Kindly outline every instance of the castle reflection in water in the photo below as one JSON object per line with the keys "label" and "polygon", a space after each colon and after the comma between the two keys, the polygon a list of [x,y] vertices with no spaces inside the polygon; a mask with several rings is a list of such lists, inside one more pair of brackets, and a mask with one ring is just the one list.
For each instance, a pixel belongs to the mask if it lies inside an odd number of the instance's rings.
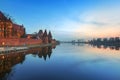
{"label": "castle reflection in water", "polygon": [[21,63],[22,64],[25,59],[25,56],[29,54],[37,55],[39,58],[44,58],[42,59],[46,60],[48,56],[50,58],[52,51],[52,49],[56,47],[57,46],[51,46],[47,47],[39,48],[34,48],[27,50],[23,52],[18,52],[10,53],[6,53],[0,54],[0,80],[6,78],[4,77],[12,71],[12,67],[16,65],[17,64]]}

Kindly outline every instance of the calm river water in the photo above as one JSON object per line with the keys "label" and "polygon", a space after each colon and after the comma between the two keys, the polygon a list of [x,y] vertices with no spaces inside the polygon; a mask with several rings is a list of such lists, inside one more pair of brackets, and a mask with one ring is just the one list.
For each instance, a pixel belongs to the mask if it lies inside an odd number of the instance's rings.
{"label": "calm river water", "polygon": [[67,44],[61,44],[55,47],[56,46],[52,47],[38,48],[33,49],[23,52],[16,53],[6,54],[5,55],[1,54],[0,55],[4,55],[0,57],[0,80],[120,80],[120,51],[117,47],[117,49],[109,48],[93,47],[89,45],[81,44],[74,44],[74,45],[65,43]]}

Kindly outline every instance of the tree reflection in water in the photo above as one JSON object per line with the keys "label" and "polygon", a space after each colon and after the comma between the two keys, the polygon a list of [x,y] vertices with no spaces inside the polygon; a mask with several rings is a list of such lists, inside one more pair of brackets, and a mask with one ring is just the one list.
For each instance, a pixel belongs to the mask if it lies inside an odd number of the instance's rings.
{"label": "tree reflection in water", "polygon": [[49,47],[37,48],[32,48],[26,51],[22,52],[7,53],[0,54],[0,80],[6,80],[6,79],[11,71],[14,70],[11,68],[17,64],[22,64],[25,59],[25,56],[28,54],[32,54],[38,56],[40,57],[38,58],[44,58],[44,60],[46,60],[48,55],[49,59],[52,53],[52,48],[55,48],[55,46],[47,46]]}
{"label": "tree reflection in water", "polygon": [[[88,44],[92,46],[92,47],[96,47],[100,49],[107,49],[108,48],[112,50],[120,50],[120,45],[107,45],[95,44]],[[86,45],[83,43],[72,43],[72,45],[82,46]]]}
{"label": "tree reflection in water", "polygon": [[120,45],[115,46],[117,45],[110,45],[112,46],[107,45],[103,45],[95,44],[91,44],[92,47],[95,47],[105,49],[110,48],[108,49],[115,50],[120,50]]}

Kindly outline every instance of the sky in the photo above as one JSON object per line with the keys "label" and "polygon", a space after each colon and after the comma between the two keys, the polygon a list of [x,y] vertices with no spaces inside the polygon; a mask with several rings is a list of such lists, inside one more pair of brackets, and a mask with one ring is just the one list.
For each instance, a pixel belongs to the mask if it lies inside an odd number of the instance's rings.
{"label": "sky", "polygon": [[58,40],[65,40],[84,39],[90,39],[99,37],[103,38],[104,37],[112,37],[119,36],[120,38],[120,9],[119,11],[120,5],[120,0],[0,0],[0,10],[5,13],[10,15],[11,18],[12,16],[13,21],[19,24],[23,24],[26,29],[26,32],[31,34],[32,33],[37,32],[41,29],[44,30],[46,29],[51,31],[53,35],[53,39],[54,38]]}

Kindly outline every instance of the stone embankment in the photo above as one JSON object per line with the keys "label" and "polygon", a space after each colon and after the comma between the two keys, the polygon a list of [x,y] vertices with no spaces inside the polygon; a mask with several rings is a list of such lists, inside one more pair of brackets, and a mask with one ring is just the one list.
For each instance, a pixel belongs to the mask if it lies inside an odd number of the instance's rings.
{"label": "stone embankment", "polygon": [[31,48],[44,47],[55,45],[57,44],[48,43],[50,44],[41,44],[29,45],[20,46],[14,47],[0,47],[0,53],[6,53],[13,52],[17,51],[22,52]]}

